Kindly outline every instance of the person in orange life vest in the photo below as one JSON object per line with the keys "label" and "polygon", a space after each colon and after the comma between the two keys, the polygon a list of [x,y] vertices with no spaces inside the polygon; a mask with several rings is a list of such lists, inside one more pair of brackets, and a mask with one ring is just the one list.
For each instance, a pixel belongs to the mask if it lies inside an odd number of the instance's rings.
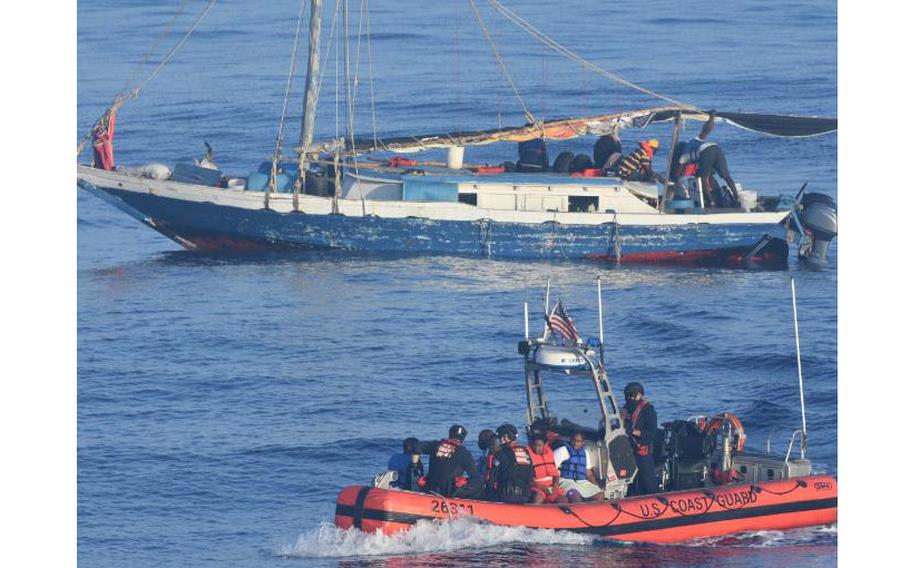
{"label": "person in orange life vest", "polygon": [[604,492],[594,472],[593,468],[596,462],[593,454],[584,447],[585,438],[583,432],[577,431],[572,435],[570,444],[564,445],[553,451],[554,463],[560,472],[560,487],[565,492],[569,502],[575,503],[583,500],[601,502],[605,500]]}
{"label": "person in orange life vest", "polygon": [[430,456],[429,468],[426,478],[425,490],[447,497],[454,497],[471,498],[476,496],[482,488],[481,480],[477,477],[476,464],[470,453],[462,444],[468,432],[461,425],[455,424],[449,430],[449,437],[434,443],[432,447],[422,446]]}
{"label": "person in orange life vest", "polygon": [[712,110],[699,135],[687,142],[679,158],[679,165],[684,166],[697,163],[697,175],[701,181],[702,187],[707,205],[718,207],[720,188],[713,186],[713,173],[717,172],[726,183],[735,201],[732,205],[739,206],[739,197],[735,182],[729,172],[726,160],[723,152],[717,144],[706,140],[713,129],[715,122],[715,111]]}
{"label": "person in orange life vest", "polygon": [[478,435],[478,447],[482,450],[483,454],[477,459],[477,464],[478,476],[482,477],[483,487],[483,498],[494,499],[496,493],[493,480],[495,457],[500,448],[500,440],[492,430],[485,429]]}
{"label": "person in orange life vest", "polygon": [[631,382],[623,389],[626,403],[622,411],[625,429],[632,443],[638,471],[634,484],[633,490],[636,495],[654,494],[658,492],[652,448],[652,444],[657,434],[657,415],[652,404],[645,399],[643,385],[637,382]]}
{"label": "person in orange life vest", "polygon": [[528,449],[532,464],[533,471],[530,489],[531,493],[531,503],[537,504],[546,503],[568,503],[567,499],[559,484],[559,472],[553,460],[553,451],[546,442],[545,435],[537,433],[531,436],[531,444]]}
{"label": "person in orange life vest", "polygon": [[529,498],[531,478],[533,474],[531,458],[526,448],[517,442],[518,431],[513,424],[503,424],[497,428],[496,432],[502,444],[495,457],[493,479],[499,500],[506,503],[521,504],[528,502]]}
{"label": "person in orange life vest", "polygon": [[654,179],[663,182],[663,177],[653,171],[652,164],[653,157],[659,148],[660,144],[657,139],[649,139],[651,140],[639,142],[639,148],[635,150],[621,160],[618,167],[618,173],[621,178],[633,181],[650,181]]}

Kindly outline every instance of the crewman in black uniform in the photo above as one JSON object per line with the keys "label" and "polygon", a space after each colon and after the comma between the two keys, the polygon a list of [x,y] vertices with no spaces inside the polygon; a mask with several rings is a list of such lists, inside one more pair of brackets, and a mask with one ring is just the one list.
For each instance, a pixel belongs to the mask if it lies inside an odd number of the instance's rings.
{"label": "crewman in black uniform", "polygon": [[532,461],[526,447],[522,446],[517,442],[518,432],[516,427],[511,424],[503,424],[497,428],[496,432],[502,442],[502,446],[496,455],[494,476],[498,497],[502,502],[511,503],[528,503],[530,496],[530,488],[533,471]]}
{"label": "crewman in black uniform", "polygon": [[423,446],[430,456],[429,469],[426,478],[425,490],[449,497],[474,498],[482,491],[482,478],[477,473],[475,460],[463,444],[467,432],[463,426],[456,424],[449,429],[448,438],[436,442],[430,447]]}
{"label": "crewman in black uniform", "polygon": [[631,440],[638,470],[633,489],[635,495],[645,495],[658,492],[656,478],[652,444],[657,434],[657,417],[656,412],[652,404],[644,398],[644,389],[642,384],[637,382],[631,382],[623,389],[626,403],[622,411],[625,429]]}

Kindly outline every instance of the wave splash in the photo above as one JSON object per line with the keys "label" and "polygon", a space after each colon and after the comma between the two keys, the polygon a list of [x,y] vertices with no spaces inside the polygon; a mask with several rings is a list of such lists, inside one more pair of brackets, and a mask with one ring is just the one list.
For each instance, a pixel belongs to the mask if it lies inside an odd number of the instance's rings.
{"label": "wave splash", "polygon": [[341,529],[325,521],[317,528],[300,535],[294,544],[281,546],[277,554],[286,557],[342,557],[395,555],[452,551],[473,548],[484,548],[516,543],[535,544],[561,544],[584,545],[594,543],[594,537],[569,532],[493,525],[469,518],[464,518],[442,523],[423,520],[415,524],[411,529],[388,536],[381,533],[364,533],[357,529]]}

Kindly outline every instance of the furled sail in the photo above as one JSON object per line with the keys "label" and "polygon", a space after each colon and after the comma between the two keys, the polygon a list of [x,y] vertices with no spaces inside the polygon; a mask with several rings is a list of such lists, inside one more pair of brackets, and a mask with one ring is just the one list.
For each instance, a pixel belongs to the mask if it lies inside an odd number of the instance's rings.
{"label": "furled sail", "polygon": [[[625,128],[641,128],[653,123],[672,121],[677,116],[690,120],[707,120],[707,113],[685,107],[669,106],[579,118],[565,118],[526,124],[519,127],[502,128],[486,130],[383,138],[356,138],[352,148],[350,139],[345,141],[345,148],[339,152],[345,155],[355,155],[379,151],[390,151],[406,153],[459,146],[474,146],[502,142],[521,142],[538,138],[562,140],[589,135],[598,136],[616,132]],[[815,117],[761,114],[716,112],[716,120],[749,130],[784,137],[801,137],[825,134],[837,130],[837,119]],[[326,151],[333,152],[338,146],[340,141],[328,141],[313,147],[312,152]]]}

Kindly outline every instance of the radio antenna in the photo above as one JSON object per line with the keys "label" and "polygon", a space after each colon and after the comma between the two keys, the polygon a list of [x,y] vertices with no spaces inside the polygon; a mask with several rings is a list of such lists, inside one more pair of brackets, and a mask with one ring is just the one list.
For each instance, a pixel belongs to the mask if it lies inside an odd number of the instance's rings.
{"label": "radio antenna", "polygon": [[795,284],[795,280],[792,276],[790,279],[792,304],[797,363],[802,421],[802,429],[801,458],[804,459],[807,445],[807,429],[804,396],[803,376],[801,362],[797,306]]}
{"label": "radio antenna", "polygon": [[601,363],[604,364],[604,334],[603,313],[602,290],[602,282],[599,274],[597,277],[598,309],[599,331]]}

